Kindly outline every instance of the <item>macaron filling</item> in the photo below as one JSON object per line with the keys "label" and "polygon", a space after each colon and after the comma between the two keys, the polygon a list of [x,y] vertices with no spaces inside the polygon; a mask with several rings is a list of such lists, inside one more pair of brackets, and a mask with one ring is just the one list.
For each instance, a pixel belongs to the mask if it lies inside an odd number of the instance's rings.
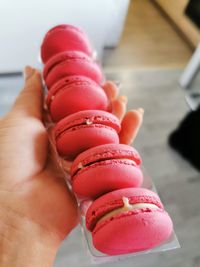
{"label": "macaron filling", "polygon": [[[141,199],[135,200],[128,197],[123,197],[117,201],[115,201],[115,203],[113,207],[107,211],[102,212],[98,211],[102,214],[96,215],[96,211],[93,215],[93,220],[89,222],[88,220],[88,229],[93,232],[94,231],[96,232],[98,228],[102,227],[110,221],[114,219],[114,218],[127,216],[144,212],[164,211],[162,204],[155,198],[150,197],[150,198],[145,199],[142,197],[139,198]],[[116,203],[121,202],[121,205],[120,205]]]}
{"label": "macaron filling", "polygon": [[131,204],[129,203],[129,199],[127,197],[123,197],[122,200],[124,204],[123,207],[115,209],[110,212],[106,214],[97,221],[97,224],[104,221],[108,219],[108,220],[114,216],[116,216],[120,214],[135,210],[155,210],[160,209],[157,205],[150,203],[141,203]]}

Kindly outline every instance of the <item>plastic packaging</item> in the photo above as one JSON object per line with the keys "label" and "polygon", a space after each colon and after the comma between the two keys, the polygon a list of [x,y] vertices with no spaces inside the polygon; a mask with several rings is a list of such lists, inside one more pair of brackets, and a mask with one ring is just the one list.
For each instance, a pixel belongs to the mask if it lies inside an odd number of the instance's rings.
{"label": "plastic packaging", "polygon": [[[95,249],[92,242],[92,237],[90,232],[86,229],[85,220],[85,216],[88,206],[84,203],[90,203],[85,199],[77,199],[79,209],[81,216],[81,220],[80,222],[87,252],[90,257],[92,263],[101,264],[101,263],[112,262],[125,259],[139,255],[153,253],[161,252],[176,249],[181,247],[174,231],[169,239],[162,244],[150,250],[143,251],[135,253],[120,255],[114,256],[110,256],[103,254]],[[70,176],[67,171],[68,167],[68,164],[65,164],[65,162],[58,154],[56,150],[55,143],[52,136],[52,128],[54,124],[50,122],[47,115],[46,126],[49,136],[50,143],[55,154],[55,157],[62,173],[66,181],[68,187],[71,189],[71,183]],[[144,176],[144,180],[142,186],[143,187],[151,190],[157,192],[152,180],[148,175],[145,169],[142,168]]]}
{"label": "plastic packaging", "polygon": [[[148,254],[153,253],[162,252],[175,249],[180,248],[180,245],[174,230],[170,238],[162,244],[152,249],[135,253],[113,256],[109,256],[101,253],[95,249],[92,243],[91,234],[86,228],[85,223],[85,218],[83,214],[81,217],[81,221],[82,231],[87,248],[92,262],[98,264],[109,262],[113,262],[144,254]],[[145,169],[143,167],[144,181],[141,187],[149,189],[157,193],[156,189],[151,178],[148,175]]]}
{"label": "plastic packaging", "polygon": [[[88,208],[85,203],[89,202],[85,199],[77,199],[77,200],[81,216],[81,220],[80,222],[85,246],[92,263],[99,264],[109,262],[114,262],[119,260],[123,260],[132,257],[137,257],[138,255],[154,253],[167,251],[168,250],[172,250],[181,247],[174,231],[171,236],[167,241],[160,245],[150,250],[143,251],[135,253],[120,255],[114,256],[110,256],[103,254],[95,249],[92,243],[92,237],[90,232],[86,229],[85,220],[85,214]],[[45,102],[46,100],[46,94],[48,90],[45,87],[45,93],[44,106],[46,113],[45,119],[45,123],[48,133],[51,146],[54,153],[54,156],[61,171],[66,181],[67,186],[71,189],[71,182],[70,177],[68,171],[68,165],[58,154],[56,150],[55,143],[53,139],[52,132],[52,127],[55,125],[51,121]],[[145,169],[143,167],[144,181],[141,187],[149,189],[156,192],[156,189],[151,179],[148,175]],[[93,50],[93,60],[98,61],[97,54],[95,50]],[[38,58],[41,65],[41,60],[40,56]]]}

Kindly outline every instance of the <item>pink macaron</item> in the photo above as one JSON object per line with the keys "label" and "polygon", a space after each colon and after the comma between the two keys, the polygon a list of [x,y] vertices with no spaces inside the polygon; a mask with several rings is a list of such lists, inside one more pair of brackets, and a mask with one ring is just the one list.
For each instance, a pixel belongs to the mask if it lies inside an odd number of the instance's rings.
{"label": "pink macaron", "polygon": [[84,110],[108,110],[108,99],[103,89],[96,83],[90,79],[84,76],[68,76],[62,79],[55,83],[49,91],[46,102],[52,119],[55,123],[56,122],[71,114]]}
{"label": "pink macaron", "polygon": [[119,189],[123,188],[134,187],[138,187],[142,184],[143,178],[142,172],[140,167],[141,163],[141,159],[139,153],[132,147],[127,145],[121,144],[105,144],[87,150],[80,154],[74,161],[71,168],[71,176],[73,191],[80,197],[96,198],[108,192]]}
{"label": "pink macaron", "polygon": [[57,150],[59,154],[67,159],[72,160],[80,153],[92,147],[104,144],[113,143],[119,143],[118,133],[120,130],[120,123],[117,117],[105,111],[95,110],[88,110],[84,111],[80,111],[68,116],[57,123],[54,129],[54,137],[56,144]]}
{"label": "pink macaron", "polygon": [[86,226],[92,233],[93,244],[96,249],[103,253],[110,255],[115,255],[124,254],[147,250],[151,249],[169,239],[172,234],[173,228],[172,220],[164,208],[157,194],[147,189],[141,188],[130,188],[126,189],[121,189],[106,194],[94,201],[87,211],[86,216]]}
{"label": "pink macaron", "polygon": [[58,53],[66,51],[71,51],[75,50],[83,52],[89,56],[93,55],[92,54],[92,48],[89,41],[87,36],[83,31],[76,27],[71,25],[63,24],[64,25],[59,25],[55,27],[54,27],[47,32],[42,43],[41,48],[41,56],[43,63],[45,63],[53,56]]}
{"label": "pink macaron", "polygon": [[97,83],[97,84],[101,84],[103,77],[103,75],[99,65],[95,62],[89,57],[85,54],[79,51],[66,51],[55,55],[49,59],[44,67],[43,76],[48,89],[52,87],[58,80],[64,77],[72,75],[78,75],[85,76],[91,79]]}

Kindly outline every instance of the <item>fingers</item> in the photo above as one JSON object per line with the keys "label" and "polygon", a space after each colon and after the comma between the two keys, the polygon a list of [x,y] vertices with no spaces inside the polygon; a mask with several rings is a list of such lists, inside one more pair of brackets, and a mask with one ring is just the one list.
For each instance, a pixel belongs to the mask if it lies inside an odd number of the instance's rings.
{"label": "fingers", "polygon": [[119,88],[114,82],[110,81],[106,81],[104,85],[102,87],[104,90],[109,100],[112,101],[116,99],[119,92]]}
{"label": "fingers", "polygon": [[13,106],[12,111],[16,113],[20,113],[20,115],[25,116],[34,117],[41,120],[42,116],[43,95],[42,88],[42,81],[41,76],[38,70],[35,69],[30,67],[26,67],[24,71],[25,79],[25,83],[24,87],[18,96]]}
{"label": "fingers", "polygon": [[120,143],[125,144],[130,144],[133,142],[137,135],[139,129],[142,123],[143,119],[144,110],[141,108],[138,109],[127,112],[127,113],[122,121],[121,126],[122,127],[120,132],[119,135],[120,139]]}
{"label": "fingers", "polygon": [[106,81],[104,85],[102,86],[107,96],[110,101],[110,104],[108,108],[108,111],[111,112],[118,117],[120,121],[121,121],[124,116],[126,112],[127,98],[126,96],[119,96],[117,99],[117,96],[119,92],[119,86],[115,85],[117,84],[111,81]]}
{"label": "fingers", "polygon": [[115,116],[119,118],[120,122],[122,120],[126,112],[127,98],[126,96],[119,96],[117,99],[112,102],[112,112]]}
{"label": "fingers", "polygon": [[108,110],[110,112],[112,112],[112,105],[113,101],[115,101],[119,92],[119,88],[114,82],[110,81],[106,81],[104,85],[102,87],[104,90],[106,94],[109,101]]}

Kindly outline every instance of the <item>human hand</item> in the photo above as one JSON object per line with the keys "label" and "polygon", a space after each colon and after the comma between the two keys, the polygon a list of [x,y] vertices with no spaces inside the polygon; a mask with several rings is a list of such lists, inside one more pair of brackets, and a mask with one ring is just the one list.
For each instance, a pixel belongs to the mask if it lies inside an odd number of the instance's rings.
{"label": "human hand", "polygon": [[[39,72],[34,69],[27,67],[25,71],[26,77],[24,89],[22,90],[10,112],[5,117],[0,120],[0,227],[0,266],[28,266],[32,263],[30,266],[49,266],[52,262],[59,245],[70,231],[78,222],[78,217],[76,201],[68,189],[64,180],[51,157],[46,130],[42,122],[43,113],[43,99],[41,77]],[[45,258],[49,264],[42,265],[40,260]],[[6,255],[8,253],[12,253],[12,255]],[[10,263],[4,265],[8,261]],[[12,263],[9,261],[13,259]]]}
{"label": "human hand", "polygon": [[[43,100],[41,76],[37,70],[27,67],[25,71],[26,77],[24,89],[21,92],[11,110],[5,117],[0,120],[0,231],[0,253],[3,253],[0,258],[0,266],[30,266],[41,265],[41,261],[46,262],[41,266],[50,266],[55,256],[57,250],[61,242],[71,230],[78,222],[78,217],[76,201],[67,188],[66,184],[56,164],[50,151],[46,130],[43,124]],[[104,85],[104,89],[111,101],[111,107],[114,113],[122,120],[122,130],[120,134],[120,142],[129,144],[136,134],[142,121],[142,110],[129,111],[124,117],[126,106],[126,97],[121,97],[117,98],[117,87],[108,82]],[[4,256],[14,250],[11,255]]]}

